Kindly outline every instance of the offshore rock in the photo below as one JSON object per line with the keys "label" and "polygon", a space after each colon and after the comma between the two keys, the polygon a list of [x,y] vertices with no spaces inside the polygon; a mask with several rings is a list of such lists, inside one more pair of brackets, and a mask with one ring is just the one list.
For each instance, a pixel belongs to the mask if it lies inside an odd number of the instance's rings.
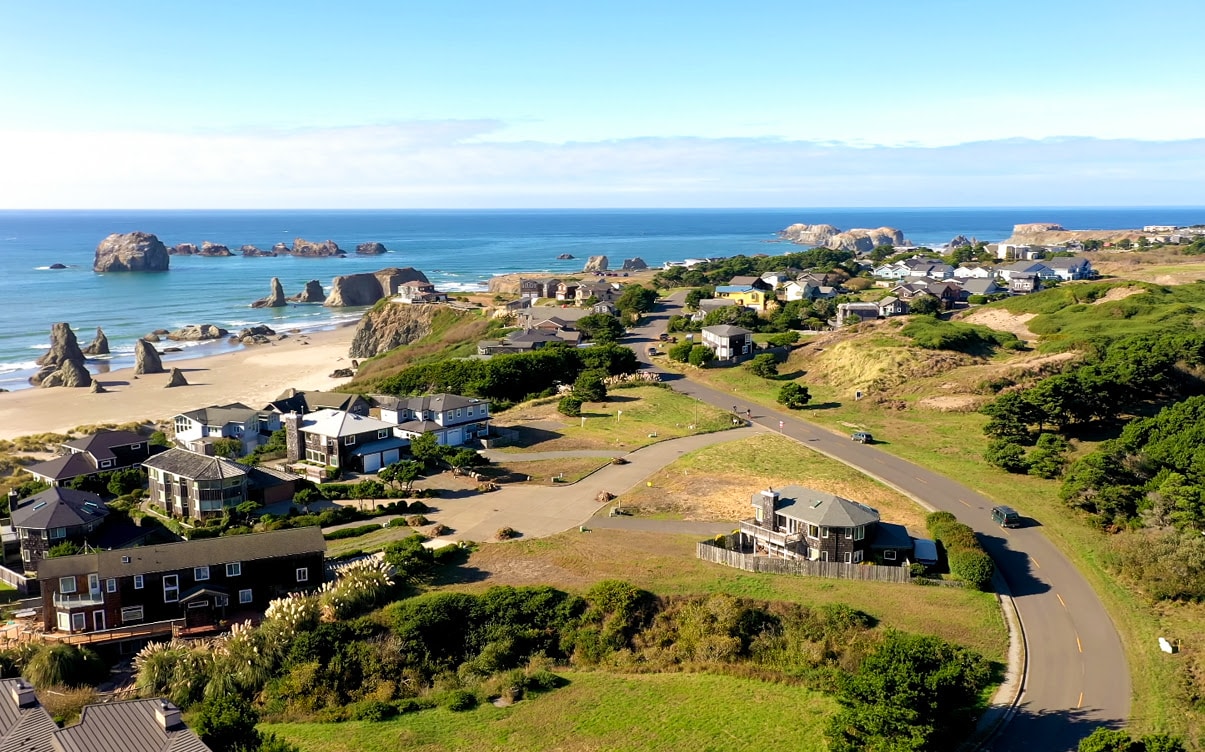
{"label": "offshore rock", "polygon": [[291,248],[286,244],[282,242],[274,245],[272,249],[273,255],[287,255],[291,254]]}
{"label": "offshore rock", "polygon": [[98,244],[95,254],[93,269],[97,272],[153,271],[165,271],[169,269],[170,258],[166,247],[155,235],[142,232],[134,232],[125,234],[111,234]]}
{"label": "offshore rock", "polygon": [[359,243],[356,247],[356,254],[361,255],[380,255],[388,252],[386,248],[382,243],[376,242]]}
{"label": "offshore rock", "polygon": [[574,255],[567,253],[562,253],[555,258],[558,260],[571,260],[576,259]]}
{"label": "offshore rock", "polygon": [[287,299],[289,302],[304,303],[323,303],[326,298],[326,294],[319,280],[311,280],[306,283],[304,290],[300,293]]}
{"label": "offshore rock", "polygon": [[328,307],[343,307],[371,305],[382,299],[396,294],[400,285],[410,281],[430,282],[423,273],[411,267],[401,268],[393,268],[381,269],[374,273],[366,273],[338,276],[333,279],[331,292],[323,304]]}
{"label": "offshore rock", "polygon": [[604,272],[608,270],[608,257],[604,255],[602,256],[590,256],[582,271],[584,272]]}
{"label": "offshore rock", "polygon": [[165,370],[162,364],[159,354],[151,343],[145,339],[140,339],[135,342],[135,374],[144,374],[161,373]]}
{"label": "offshore rock", "polygon": [[220,244],[213,243],[209,241],[204,241],[198,255],[210,257],[229,257],[234,255],[227,246]]}
{"label": "offshore rock", "polygon": [[58,386],[76,388],[89,387],[93,382],[91,376],[81,363],[73,361],[66,361],[59,368],[48,375],[38,385],[45,388]]}
{"label": "offshore rock", "polygon": [[184,375],[179,368],[172,368],[168,382],[165,386],[165,388],[169,388],[183,386],[187,386],[188,383]]}
{"label": "offshore rock", "polygon": [[212,324],[201,324],[199,325],[191,325],[183,327],[168,334],[167,339],[175,341],[196,341],[218,339],[226,336],[230,333],[227,330]]}
{"label": "offshore rock", "polygon": [[647,263],[642,259],[638,257],[629,259],[625,259],[622,266],[622,270],[632,271],[649,269]]}
{"label": "offshore rock", "polygon": [[61,263],[56,263],[51,264],[48,268],[51,270],[58,270],[67,269],[67,266]]}
{"label": "offshore rock", "polygon": [[843,232],[833,225],[823,224],[812,225],[797,223],[782,230],[778,235],[791,242],[811,246],[862,253],[868,252],[881,245],[904,246],[908,244],[902,232],[894,228],[884,227],[873,229],[854,228]]}
{"label": "offshore rock", "polygon": [[199,253],[199,249],[194,243],[182,243],[168,248],[169,255],[194,255]]}
{"label": "offshore rock", "polygon": [[960,235],[950,240],[947,246],[952,249],[973,245],[973,241],[965,236],[960,234]]}
{"label": "offshore rock", "polygon": [[291,251],[292,255],[304,257],[327,257],[344,255],[345,253],[333,240],[327,240],[322,243],[311,242],[299,237],[295,239]]}
{"label": "offshore rock", "polygon": [[244,245],[240,247],[240,252],[243,257],[272,257],[278,255],[273,251],[266,251],[253,245]]}
{"label": "offshore rock", "polygon": [[82,350],[84,355],[103,355],[110,354],[110,350],[107,338],[102,328],[97,327],[96,334],[92,342]]}
{"label": "offshore rock", "polygon": [[257,300],[251,304],[251,308],[273,308],[286,306],[287,302],[281,282],[278,277],[273,277],[270,284],[270,293],[267,297]]}
{"label": "offshore rock", "polygon": [[68,323],[60,322],[52,325],[49,350],[35,361],[37,365],[59,367],[64,363],[71,361],[81,364],[86,360],[79,346],[75,335]]}

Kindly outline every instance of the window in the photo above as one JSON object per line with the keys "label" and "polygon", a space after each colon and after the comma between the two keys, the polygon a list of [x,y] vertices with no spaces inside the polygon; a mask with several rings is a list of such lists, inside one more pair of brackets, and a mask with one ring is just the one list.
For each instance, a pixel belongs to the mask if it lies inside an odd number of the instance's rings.
{"label": "window", "polygon": [[117,591],[117,580],[114,578],[107,578],[105,583],[106,592],[113,593]]}
{"label": "window", "polygon": [[253,599],[251,589],[243,589],[239,591],[239,603],[244,604],[251,603]]}
{"label": "window", "polygon": [[131,563],[131,557],[127,556],[122,556],[121,559],[122,564],[127,564]]}
{"label": "window", "polygon": [[470,416],[474,415],[474,408],[473,406],[469,406],[466,410],[466,415]]}
{"label": "window", "polygon": [[308,568],[296,568],[296,581],[300,583],[308,581]]}
{"label": "window", "polygon": [[887,549],[883,551],[883,557],[884,561],[895,561],[897,557],[897,552],[892,549]]}
{"label": "window", "polygon": [[217,607],[224,607],[228,605],[228,597],[224,595],[214,595],[214,605]]}
{"label": "window", "polygon": [[83,632],[86,628],[86,614],[82,612],[71,613],[71,632]]}
{"label": "window", "polygon": [[136,451],[140,449],[141,447],[141,443],[135,443],[130,446],[131,451]]}
{"label": "window", "polygon": [[853,559],[854,563],[861,563],[863,560],[863,552],[859,550],[853,552]]}
{"label": "window", "polygon": [[126,607],[121,609],[122,624],[141,621],[144,619],[144,610],[142,606],[137,606],[133,607]]}
{"label": "window", "polygon": [[852,563],[852,552],[847,551],[846,553],[845,551],[844,557],[845,563]]}
{"label": "window", "polygon": [[821,538],[829,538],[829,527],[825,526],[821,528]]}
{"label": "window", "polygon": [[456,412],[456,417],[462,417],[462,409],[457,407]]}
{"label": "window", "polygon": [[73,576],[59,578],[59,592],[65,594],[75,593],[77,589],[76,577]]}
{"label": "window", "polygon": [[858,526],[855,530],[855,540],[863,540],[865,537],[865,532],[866,526]]}
{"label": "window", "polygon": [[350,446],[356,444],[356,437],[354,435],[345,437],[344,442],[345,446]]}
{"label": "window", "polygon": [[226,577],[236,577],[241,575],[241,562],[226,563]]}
{"label": "window", "polygon": [[821,551],[820,555],[820,559],[822,562],[826,562],[829,560],[828,553],[827,551]]}
{"label": "window", "polygon": [[194,568],[194,581],[204,581],[209,579],[209,566],[200,566]]}
{"label": "window", "polygon": [[100,462],[100,468],[108,468],[113,466],[113,460],[106,459]]}
{"label": "window", "polygon": [[179,594],[178,575],[165,575],[163,580],[164,603],[178,602],[179,598]]}
{"label": "window", "polygon": [[138,590],[143,589],[144,585],[144,575],[134,575],[133,580],[133,585],[134,589]]}
{"label": "window", "polygon": [[844,528],[845,536],[846,539],[853,539],[854,530],[853,528]]}
{"label": "window", "polygon": [[58,527],[56,528],[50,528],[48,537],[52,540],[66,538],[66,527]]}
{"label": "window", "polygon": [[389,431],[386,429],[381,429],[383,430],[378,430],[377,435],[377,439],[387,439]]}
{"label": "window", "polygon": [[22,557],[23,561],[27,563],[31,561],[31,555],[29,550],[23,548],[22,553]]}
{"label": "window", "polygon": [[763,511],[761,507],[757,507],[755,510],[755,518],[759,523],[764,522],[763,515]]}
{"label": "window", "polygon": [[807,533],[808,537],[815,539],[819,537],[819,526],[809,524],[807,527]]}

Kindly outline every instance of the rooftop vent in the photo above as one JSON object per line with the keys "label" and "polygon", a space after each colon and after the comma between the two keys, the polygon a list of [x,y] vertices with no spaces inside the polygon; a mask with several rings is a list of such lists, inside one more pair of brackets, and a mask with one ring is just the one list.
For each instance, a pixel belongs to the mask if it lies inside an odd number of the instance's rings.
{"label": "rooftop vent", "polygon": [[823,500],[815,500],[811,506],[812,509],[818,508],[820,506],[824,503]]}
{"label": "rooftop vent", "polygon": [[47,506],[48,502],[44,501],[40,501],[34,505],[33,510],[38,510],[43,508]]}

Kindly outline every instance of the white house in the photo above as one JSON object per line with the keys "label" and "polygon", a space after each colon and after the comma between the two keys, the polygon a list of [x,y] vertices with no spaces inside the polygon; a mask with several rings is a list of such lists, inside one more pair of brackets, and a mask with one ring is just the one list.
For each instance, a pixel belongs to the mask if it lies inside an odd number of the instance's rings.
{"label": "white house", "polygon": [[961,265],[954,270],[953,274],[954,278],[959,280],[970,279],[987,279],[996,277],[996,268],[992,266],[975,263],[967,263]]}
{"label": "white house", "polygon": [[412,439],[427,433],[433,433],[440,445],[459,446],[470,440],[489,436],[489,401],[452,394],[441,393],[432,395],[405,398],[382,396],[373,398],[380,407],[381,420],[396,426],[399,435]]}
{"label": "white house", "polygon": [[207,445],[219,439],[230,438],[239,440],[243,444],[241,454],[248,454],[261,444],[266,442],[271,433],[282,428],[279,414],[270,410],[256,410],[242,403],[231,403],[226,405],[211,406],[178,414],[174,418],[175,441],[183,447],[202,454],[212,454]]}
{"label": "white house", "polygon": [[752,332],[740,327],[725,324],[705,327],[702,330],[702,344],[712,349],[718,361],[731,361],[740,359],[751,354],[753,349]]}
{"label": "white house", "polygon": [[1050,268],[1058,278],[1065,281],[1087,279],[1091,278],[1096,274],[1087,258],[1080,256],[1075,257],[1061,257],[1047,260],[1042,263]]}
{"label": "white house", "polygon": [[1014,274],[1033,274],[1042,279],[1047,280],[1059,279],[1059,275],[1045,262],[1027,261],[1019,261],[1007,266],[1002,267],[997,270],[999,276],[1009,282]]}

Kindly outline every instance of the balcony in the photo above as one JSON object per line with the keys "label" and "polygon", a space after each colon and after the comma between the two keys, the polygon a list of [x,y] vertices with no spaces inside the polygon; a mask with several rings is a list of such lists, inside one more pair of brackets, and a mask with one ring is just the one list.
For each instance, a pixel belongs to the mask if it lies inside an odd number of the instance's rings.
{"label": "balcony", "polygon": [[780,548],[798,551],[805,554],[807,546],[804,542],[804,534],[800,532],[790,534],[782,532],[777,532],[763,526],[754,519],[740,521],[740,532],[764,544]]}
{"label": "balcony", "polygon": [[85,606],[103,606],[104,602],[104,598],[103,593],[96,591],[97,592],[74,594],[67,594],[55,593],[53,597],[53,602],[56,607],[60,606],[69,608]]}

